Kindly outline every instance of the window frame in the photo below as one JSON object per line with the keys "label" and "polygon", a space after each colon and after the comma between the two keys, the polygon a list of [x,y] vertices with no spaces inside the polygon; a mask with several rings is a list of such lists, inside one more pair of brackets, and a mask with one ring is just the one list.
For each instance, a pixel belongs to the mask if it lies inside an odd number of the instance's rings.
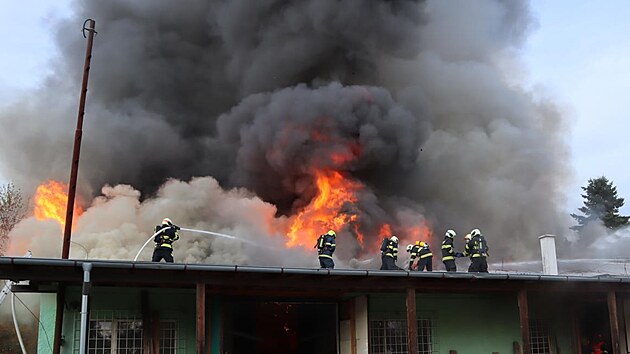
{"label": "window frame", "polygon": [[[369,354],[391,353],[386,351],[388,343],[387,338],[395,338],[392,345],[396,347],[392,354],[408,354],[407,341],[407,320],[399,314],[386,314],[373,318],[369,319],[368,329],[369,337]],[[437,344],[436,325],[436,317],[429,314],[418,314],[416,319],[418,348],[418,354],[435,354],[440,352]],[[381,328],[375,328],[379,322],[383,322]],[[385,339],[385,343],[377,343],[380,339]],[[394,336],[388,333],[388,329],[394,332]],[[377,331],[383,331],[380,336]]]}

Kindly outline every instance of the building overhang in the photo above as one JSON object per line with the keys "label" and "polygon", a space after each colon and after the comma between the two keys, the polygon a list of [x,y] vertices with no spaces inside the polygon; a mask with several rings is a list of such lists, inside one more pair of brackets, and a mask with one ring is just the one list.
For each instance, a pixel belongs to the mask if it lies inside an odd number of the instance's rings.
{"label": "building overhang", "polygon": [[0,278],[15,281],[29,281],[29,285],[15,286],[16,291],[33,292],[54,292],[57,285],[80,285],[83,278],[83,263],[92,263],[91,279],[93,286],[192,288],[204,283],[208,292],[249,295],[324,296],[342,296],[353,293],[397,292],[412,288],[429,293],[512,293],[523,289],[534,292],[581,293],[630,292],[630,277],[620,276],[575,276],[557,275],[551,276],[538,274],[421,272],[344,269],[322,269],[221,265],[138,262],[101,260],[71,260],[15,257],[0,257]]}

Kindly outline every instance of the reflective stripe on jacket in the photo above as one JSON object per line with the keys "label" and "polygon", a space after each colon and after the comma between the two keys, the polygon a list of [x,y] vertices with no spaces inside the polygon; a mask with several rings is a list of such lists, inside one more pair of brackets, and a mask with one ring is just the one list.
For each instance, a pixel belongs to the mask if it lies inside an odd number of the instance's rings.
{"label": "reflective stripe on jacket", "polygon": [[330,258],[332,258],[332,256],[336,248],[336,244],[335,237],[334,237],[330,235],[324,235],[323,239],[320,240],[320,247],[318,247],[318,253],[319,257]]}
{"label": "reflective stripe on jacket", "polygon": [[391,257],[395,259],[397,259],[398,253],[398,243],[390,240],[388,243],[387,248],[387,249],[385,252],[385,256]]}
{"label": "reflective stripe on jacket", "polygon": [[445,261],[450,260],[454,260],[455,258],[455,253],[453,247],[453,238],[449,237],[445,237],[445,238],[442,243],[441,249],[442,253],[442,260]]}
{"label": "reflective stripe on jacket", "polygon": [[425,246],[421,248],[420,253],[420,259],[424,259],[430,257],[432,257],[432,254],[428,246]]}
{"label": "reflective stripe on jacket", "polygon": [[[162,247],[172,249],[172,242],[179,240],[179,231],[174,228],[168,228],[155,236],[154,241],[156,243],[156,247]],[[164,228],[164,225],[157,225],[156,228],[156,232]]]}

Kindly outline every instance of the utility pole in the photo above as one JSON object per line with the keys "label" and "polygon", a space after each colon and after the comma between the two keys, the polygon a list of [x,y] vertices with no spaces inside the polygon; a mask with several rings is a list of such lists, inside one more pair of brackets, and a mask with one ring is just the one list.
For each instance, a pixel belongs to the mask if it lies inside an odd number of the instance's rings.
{"label": "utility pole", "polygon": [[[95,27],[95,20],[89,19],[84,22],[83,31],[84,38],[86,30],[89,33],[87,37],[87,46],[84,65],[83,78],[79,106],[77,124],[75,135],[72,160],[68,196],[64,235],[62,253],[62,259],[68,259],[69,255],[70,244],[76,188],[82,134],[82,130],[88,82],[94,34],[96,34]],[[89,22],[89,28],[85,27]]]}
{"label": "utility pole", "polygon": [[[84,37],[88,39],[84,64],[83,78],[80,97],[77,125],[75,135],[72,160],[68,196],[62,251],[62,259],[68,259],[69,255],[74,206],[76,190],[82,133],[82,128],[84,115],[90,65],[94,35],[96,34],[95,27],[95,21],[92,19],[88,19],[84,22],[82,31]],[[61,350],[61,339],[64,309],[65,299],[65,285],[60,282],[57,293],[56,319],[55,326],[53,352],[55,354],[59,354]]]}

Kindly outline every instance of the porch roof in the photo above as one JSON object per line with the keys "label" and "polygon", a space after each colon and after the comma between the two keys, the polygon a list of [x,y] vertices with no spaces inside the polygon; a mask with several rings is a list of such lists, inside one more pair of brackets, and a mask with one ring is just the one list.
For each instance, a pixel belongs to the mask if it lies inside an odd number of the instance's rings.
{"label": "porch roof", "polygon": [[340,295],[356,292],[378,292],[399,291],[410,288],[431,292],[453,293],[462,292],[512,292],[522,289],[547,292],[552,291],[573,293],[618,291],[630,292],[630,277],[614,275],[587,276],[502,273],[492,273],[391,271],[352,269],[323,269],[201,264],[161,263],[105,260],[73,260],[15,257],[0,257],[0,278],[16,281],[30,280],[30,285],[22,287],[22,291],[44,292],[48,289],[54,290],[57,284],[80,285],[83,280],[83,263],[92,263],[91,278],[94,286],[191,288],[204,283],[210,292],[245,294],[266,293]]}

